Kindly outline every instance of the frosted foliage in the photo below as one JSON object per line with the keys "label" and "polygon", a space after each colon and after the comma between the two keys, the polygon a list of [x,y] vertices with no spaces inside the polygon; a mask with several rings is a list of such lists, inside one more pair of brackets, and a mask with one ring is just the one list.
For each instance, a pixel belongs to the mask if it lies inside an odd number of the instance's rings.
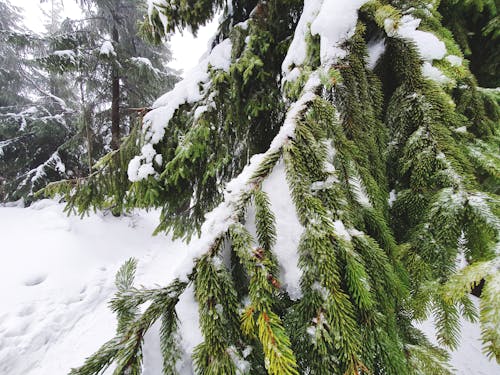
{"label": "frosted foliage", "polygon": [[105,41],[101,46],[100,50],[100,54],[102,55],[111,56],[116,56],[113,45],[112,44],[110,41]]}
{"label": "frosted foliage", "polygon": [[306,84],[304,90],[302,97],[289,109],[284,123],[282,127],[271,143],[269,150],[265,153],[252,156],[249,163],[238,176],[229,182],[224,191],[224,200],[214,209],[205,215],[205,221],[202,226],[201,231],[201,236],[193,242],[190,248],[190,252],[184,263],[176,270],[180,278],[187,281],[187,276],[193,267],[195,259],[205,253],[216,239],[228,230],[230,226],[237,221],[236,208],[240,198],[243,193],[248,191],[253,187],[250,182],[251,178],[265,157],[278,151],[287,142],[294,136],[296,122],[298,117],[305,109],[307,104],[316,97],[315,92],[320,83],[317,73],[313,73]]}
{"label": "frosted foliage", "polygon": [[294,137],[297,118],[306,107],[316,96],[315,92],[321,83],[318,72],[314,72],[306,83],[304,87],[302,96],[290,108],[287,113],[284,123],[276,137],[273,140],[270,146],[270,151],[275,151],[282,147],[282,145],[290,139]]}
{"label": "frosted foliage", "polygon": [[302,271],[298,266],[299,255],[297,250],[300,238],[304,230],[298,219],[288,184],[286,180],[284,163],[280,162],[275,167],[270,175],[263,184],[263,190],[268,194],[271,204],[271,209],[274,214],[276,219],[277,239],[274,251],[281,267],[280,280],[292,300],[298,300],[302,295],[300,288],[300,280],[302,276]]}
{"label": "frosted foliage", "polygon": [[56,151],[43,163],[34,169],[28,172],[25,180],[20,185],[25,185],[28,181],[29,178],[32,183],[35,183],[42,178],[46,176],[46,169],[52,169],[62,174],[64,174],[66,170],[66,167],[59,155],[58,151]]}
{"label": "frosted foliage", "polygon": [[[305,62],[307,47],[306,36],[309,31],[309,26],[317,15],[323,2],[322,0],[305,0],[303,10],[295,31],[295,34],[282,65],[283,72],[289,72],[294,65],[299,66]],[[295,75],[287,78],[289,80],[293,81],[296,77]]]}
{"label": "frosted foliage", "polygon": [[361,179],[358,175],[355,175],[350,178],[349,179],[349,184],[351,189],[355,196],[358,203],[365,207],[371,207],[371,204],[370,199],[368,195]]}
{"label": "frosted foliage", "polygon": [[159,16],[166,31],[167,29],[168,20],[166,16],[162,13],[161,8],[167,6],[169,1],[165,0],[147,0],[148,10],[148,18],[149,16],[150,20],[154,10],[157,10]]}
{"label": "frosted foliage", "polygon": [[148,58],[142,57],[132,57],[131,60],[136,63],[138,64],[142,64],[147,66],[152,69],[153,67],[152,63],[151,62]]}
{"label": "frosted foliage", "polygon": [[148,154],[141,153],[141,155],[137,156],[129,163],[128,170],[128,178],[133,182],[141,180],[155,173],[153,166],[148,159],[150,150],[154,151],[151,160],[156,154],[152,146],[160,142],[165,135],[165,131],[176,110],[182,105],[195,103],[203,99],[205,95],[204,85],[208,84],[209,78],[209,66],[216,70],[221,70],[228,71],[230,64],[232,46],[230,40],[226,39],[218,45],[191,71],[187,74],[185,79],[176,84],[173,90],[165,94],[156,101],[153,105],[153,110],[148,113],[144,119],[144,137],[146,144],[150,146],[146,150]]}
{"label": "frosted foliage", "polygon": [[259,154],[252,157],[249,164],[244,169],[241,174],[228,183],[224,192],[224,200],[214,209],[205,215],[205,220],[201,229],[201,236],[192,241],[183,263],[176,269],[176,274],[181,280],[188,281],[187,276],[194,267],[195,259],[201,256],[207,251],[217,238],[228,231],[229,227],[237,221],[236,212],[236,208],[240,197],[242,193],[249,191],[252,187],[249,183],[250,178],[254,173],[265,156],[265,154]]}
{"label": "frosted foliage", "polygon": [[75,55],[74,51],[70,50],[58,50],[53,52],[53,55],[63,58],[69,59],[70,61],[75,62]]}
{"label": "frosted foliage", "polygon": [[357,18],[357,11],[368,0],[353,0],[349,1],[339,0],[306,0],[304,3],[304,9],[298,23],[292,42],[282,65],[282,69],[285,75],[285,80],[292,81],[297,78],[298,74],[287,75],[293,71],[294,66],[299,66],[303,64],[306,58],[307,46],[307,37],[308,31],[313,35],[320,35],[321,62],[325,65],[334,63],[346,55],[346,52],[341,45],[354,34]]}
{"label": "frosted foliage", "polygon": [[418,30],[421,20],[409,15],[405,15],[401,19],[397,27],[392,19],[385,19],[385,27],[386,31],[389,36],[397,36],[414,42],[421,57],[426,61],[439,60],[443,59],[447,52],[445,44],[433,34],[429,32]]}
{"label": "frosted foliage", "polygon": [[498,231],[500,231],[500,220],[495,213],[491,211],[489,204],[488,205],[489,197],[482,193],[475,193],[468,196],[468,203],[489,225],[493,228]]}

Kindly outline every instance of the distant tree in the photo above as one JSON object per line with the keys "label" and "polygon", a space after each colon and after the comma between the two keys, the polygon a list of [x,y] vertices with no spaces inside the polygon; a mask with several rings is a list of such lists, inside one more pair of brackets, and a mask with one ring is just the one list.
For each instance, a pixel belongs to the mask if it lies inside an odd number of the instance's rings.
{"label": "distant tree", "polygon": [[0,1],[0,184],[0,200],[16,200],[22,197],[32,196],[33,192],[42,187],[48,182],[72,176],[72,172],[63,162],[66,142],[71,138],[74,132],[73,124],[74,111],[67,103],[73,95],[57,77],[47,71],[39,64],[38,57],[45,53],[47,45],[44,39],[27,31],[22,24],[20,9],[12,6],[6,1]]}
{"label": "distant tree", "polygon": [[[138,36],[137,24],[142,16],[134,2],[129,2],[128,6],[114,2],[107,2],[115,16],[114,26],[121,40],[113,42],[110,30],[110,15],[93,6],[86,7],[82,20],[61,19],[62,9],[59,1],[53,0],[45,34],[38,36],[21,30],[22,21],[19,16],[19,9],[2,2],[6,10],[2,14],[6,21],[6,31],[9,26],[13,30],[5,35],[5,43],[1,46],[7,50],[3,55],[12,77],[4,76],[0,82],[8,87],[2,93],[21,110],[7,112],[0,127],[4,163],[0,169],[3,182],[3,200],[11,200],[23,197],[31,200],[34,193],[52,180],[80,178],[89,175],[95,162],[120,143],[121,137],[126,136],[135,125],[143,110],[160,94],[172,87],[177,78],[174,71],[166,67],[171,53],[166,45],[153,46],[146,43]],[[17,125],[24,120],[29,126]]]}
{"label": "distant tree", "polygon": [[149,104],[157,97],[159,93],[167,91],[177,81],[174,73],[166,66],[171,57],[170,51],[165,44],[154,46],[145,42],[139,35],[138,25],[145,13],[145,5],[141,2],[130,0],[81,0],[88,21],[83,24],[82,29],[93,35],[94,40],[101,43],[100,55],[106,57],[107,61],[104,74],[106,92],[104,96],[111,102],[110,114],[111,124],[111,149],[119,148],[121,136],[127,134],[127,128],[130,127],[131,108],[139,108]]}

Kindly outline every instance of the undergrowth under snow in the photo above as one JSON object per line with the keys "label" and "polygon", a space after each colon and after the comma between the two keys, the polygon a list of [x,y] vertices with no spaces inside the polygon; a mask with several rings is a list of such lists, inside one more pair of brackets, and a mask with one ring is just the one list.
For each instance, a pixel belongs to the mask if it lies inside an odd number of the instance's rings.
{"label": "undergrowth under snow", "polygon": [[[158,222],[158,213],[140,211],[130,216],[118,218],[97,213],[81,220],[77,217],[67,217],[63,212],[63,206],[53,201],[47,200],[36,203],[31,208],[0,207],[0,251],[3,260],[0,265],[0,375],[56,375],[68,373],[70,368],[78,366],[107,340],[113,337],[116,326],[114,316],[106,305],[115,292],[114,273],[127,258],[134,257],[140,260],[135,285],[155,286],[167,284],[177,272],[177,268],[191,256],[186,245],[163,236],[152,237],[151,234]],[[462,344],[452,356],[452,364],[460,375],[486,375],[500,373],[500,366],[486,359],[481,353],[480,330],[477,325],[465,323]],[[202,339],[197,324],[198,316],[192,290],[188,290],[182,297],[177,309],[181,322],[182,349],[186,352],[179,366],[180,374],[193,374],[189,354]],[[144,375],[161,375],[161,362],[157,327],[153,326],[145,341]],[[276,210],[287,203],[271,195],[271,202]],[[280,231],[299,229],[298,225],[277,224]],[[433,335],[433,323],[428,321],[421,325],[425,332]],[[291,290],[297,280],[284,278]],[[285,264],[283,271],[288,272],[294,269],[294,264]]]}

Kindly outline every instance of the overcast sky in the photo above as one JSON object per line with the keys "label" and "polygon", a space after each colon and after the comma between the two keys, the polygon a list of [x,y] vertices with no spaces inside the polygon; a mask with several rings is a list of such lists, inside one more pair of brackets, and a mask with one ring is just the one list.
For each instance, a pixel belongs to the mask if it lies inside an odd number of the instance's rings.
{"label": "overcast sky", "polygon": [[[173,54],[173,60],[169,65],[170,67],[187,72],[196,65],[199,59],[206,51],[208,42],[215,32],[217,27],[217,23],[213,22],[198,31],[198,37],[194,38],[190,32],[184,32],[183,35],[177,34],[172,37],[170,43]],[[51,4],[51,0],[40,5],[40,0],[21,0],[15,1],[11,0],[11,3],[24,9],[25,24],[34,31],[39,32],[44,30],[43,24],[44,22],[43,9],[50,15]],[[76,0],[55,0],[61,1],[64,7],[64,14],[71,18],[77,18],[81,15]],[[136,0],[139,1],[147,1],[145,0]]]}

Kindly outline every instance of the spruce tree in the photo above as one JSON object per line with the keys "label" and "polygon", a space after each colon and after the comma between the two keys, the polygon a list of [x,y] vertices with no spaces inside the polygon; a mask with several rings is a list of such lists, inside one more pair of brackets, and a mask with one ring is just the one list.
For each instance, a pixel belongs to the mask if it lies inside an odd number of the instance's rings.
{"label": "spruce tree", "polygon": [[[171,56],[167,45],[153,46],[146,43],[139,37],[137,24],[142,17],[141,7],[135,2],[122,3],[106,2],[106,6],[117,13],[116,26],[120,31],[121,42],[113,47],[108,27],[109,17],[92,7],[79,20],[63,19],[61,2],[53,0],[45,33],[38,35],[23,29],[19,9],[11,6],[8,2],[0,1],[2,68],[0,75],[0,172],[0,201],[10,201],[22,198],[28,203],[35,199],[35,193],[52,181],[83,178],[92,173],[94,164],[112,149],[112,123],[119,128],[121,134],[115,133],[115,145],[137,125],[144,107],[149,106],[159,94],[172,87],[178,77],[166,66]],[[120,84],[119,95],[115,97],[112,87],[117,82],[116,73]]]}
{"label": "spruce tree", "polygon": [[40,61],[48,46],[45,39],[28,31],[23,27],[19,9],[4,1],[0,1],[0,93],[0,200],[16,200],[24,197],[30,199],[35,191],[45,186],[47,182],[74,176],[75,165],[70,163],[67,157],[67,143],[74,134],[74,108],[71,108],[72,93],[57,75],[47,70]]}
{"label": "spruce tree", "polygon": [[[165,374],[175,374],[180,350],[175,305],[188,287],[194,289],[204,341],[192,353],[194,374],[451,374],[447,351],[431,344],[412,323],[434,315],[441,345],[453,349],[459,343],[459,317],[478,318],[468,293],[484,279],[479,316],[485,353],[500,362],[500,329],[499,270],[500,230],[498,190],[499,100],[497,91],[479,88],[453,32],[443,26],[438,1],[375,0],[195,1],[149,1],[149,14],[141,29],[153,41],[159,42],[171,31],[188,27],[195,31],[223,9],[221,24],[209,53],[194,71],[156,102],[145,118],[141,131],[131,134],[121,148],[100,161],[99,170],[85,181],[68,181],[50,185],[46,193],[65,193],[68,210],[82,213],[94,208],[162,208],[159,229],[191,241],[190,262],[177,270],[178,277],[168,286],[151,289],[132,286],[136,262],[130,259],[117,274],[117,293],[111,304],[119,319],[116,337],[105,344],[72,374],[97,374],[114,362],[117,374],[141,374],[143,334],[158,320]],[[292,212],[274,203],[275,190],[291,202]],[[280,224],[298,221],[291,230]],[[464,259],[465,267],[458,266],[457,259]],[[289,236],[296,241],[280,242]]]}
{"label": "spruce tree", "polygon": [[100,38],[105,40],[101,50],[101,55],[106,55],[108,62],[105,77],[110,84],[107,88],[107,95],[111,103],[110,115],[111,125],[111,140],[110,145],[113,150],[119,148],[122,136],[127,135],[130,125],[131,114],[126,112],[128,108],[137,108],[154,100],[159,93],[171,88],[172,84],[176,82],[176,77],[166,65],[170,57],[170,52],[165,45],[153,46],[147,43],[138,34],[138,24],[146,9],[145,4],[132,0],[80,0],[89,22],[86,23],[86,32],[96,32]]}

